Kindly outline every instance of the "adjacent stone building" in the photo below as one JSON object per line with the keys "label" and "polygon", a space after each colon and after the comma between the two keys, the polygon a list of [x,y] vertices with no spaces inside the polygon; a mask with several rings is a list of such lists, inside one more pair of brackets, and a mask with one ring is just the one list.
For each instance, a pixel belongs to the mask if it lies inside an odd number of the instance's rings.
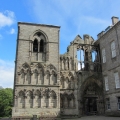
{"label": "adjacent stone building", "polygon": [[83,40],[78,34],[74,39],[67,48],[67,53],[60,55],[59,50],[59,37],[60,27],[58,26],[38,24],[18,22],[18,30],[17,45],[15,67],[14,90],[14,103],[12,112],[12,116],[15,120],[17,118],[26,119],[30,119],[33,115],[40,119],[50,118],[53,119],[59,119],[63,117],[80,117],[84,115],[104,114],[111,115],[119,116],[120,112],[120,81],[119,77],[120,73],[120,46],[119,48],[120,40],[120,23],[117,17],[112,17],[113,25],[108,27],[106,30],[101,32],[98,36],[98,40],[94,40],[91,36],[87,35],[87,34],[83,36]]}

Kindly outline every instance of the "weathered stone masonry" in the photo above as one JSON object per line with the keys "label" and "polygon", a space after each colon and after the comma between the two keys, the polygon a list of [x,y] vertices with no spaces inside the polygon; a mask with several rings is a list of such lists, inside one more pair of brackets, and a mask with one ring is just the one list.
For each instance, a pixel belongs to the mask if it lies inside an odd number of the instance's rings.
{"label": "weathered stone masonry", "polygon": [[[98,34],[98,40],[95,41],[92,37],[87,34],[83,36],[83,40],[78,34],[74,39],[67,48],[67,53],[60,55],[59,52],[59,37],[60,27],[58,26],[38,24],[26,23],[18,22],[18,32],[17,45],[15,67],[14,92],[14,103],[13,107],[12,114],[13,119],[21,118],[22,119],[30,119],[33,115],[37,115],[38,119],[47,119],[45,118],[59,119],[62,117],[79,117],[83,115],[105,114],[119,116],[120,112],[120,99],[120,87],[118,83],[120,84],[119,78],[120,70],[119,64],[120,58],[120,50],[119,46],[120,42],[120,22],[118,22],[118,18],[112,17],[113,25],[107,28],[107,30]],[[117,77],[114,78],[115,74]]]}

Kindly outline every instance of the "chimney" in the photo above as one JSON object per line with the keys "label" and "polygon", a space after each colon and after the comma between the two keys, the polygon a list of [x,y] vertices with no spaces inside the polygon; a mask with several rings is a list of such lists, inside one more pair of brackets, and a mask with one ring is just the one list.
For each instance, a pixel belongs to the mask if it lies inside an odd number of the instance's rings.
{"label": "chimney", "polygon": [[119,20],[119,18],[114,16],[110,19],[112,19],[112,25],[115,25]]}

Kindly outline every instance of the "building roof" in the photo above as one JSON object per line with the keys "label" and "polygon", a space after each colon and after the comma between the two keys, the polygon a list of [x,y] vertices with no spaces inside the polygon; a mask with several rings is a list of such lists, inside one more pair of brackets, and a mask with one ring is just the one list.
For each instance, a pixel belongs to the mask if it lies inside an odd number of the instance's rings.
{"label": "building roof", "polygon": [[55,27],[60,28],[60,26],[51,25],[41,24],[34,23],[22,22],[18,22],[18,24],[20,24],[31,25],[35,26],[33,25],[40,26],[51,27]]}

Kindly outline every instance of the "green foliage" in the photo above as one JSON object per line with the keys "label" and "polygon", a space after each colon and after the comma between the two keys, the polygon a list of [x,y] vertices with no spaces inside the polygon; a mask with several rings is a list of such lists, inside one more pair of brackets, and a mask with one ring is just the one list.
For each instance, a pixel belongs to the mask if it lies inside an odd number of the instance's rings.
{"label": "green foliage", "polygon": [[11,88],[7,88],[5,89],[0,89],[0,117],[7,117],[11,116],[12,110],[13,94],[13,90]]}

